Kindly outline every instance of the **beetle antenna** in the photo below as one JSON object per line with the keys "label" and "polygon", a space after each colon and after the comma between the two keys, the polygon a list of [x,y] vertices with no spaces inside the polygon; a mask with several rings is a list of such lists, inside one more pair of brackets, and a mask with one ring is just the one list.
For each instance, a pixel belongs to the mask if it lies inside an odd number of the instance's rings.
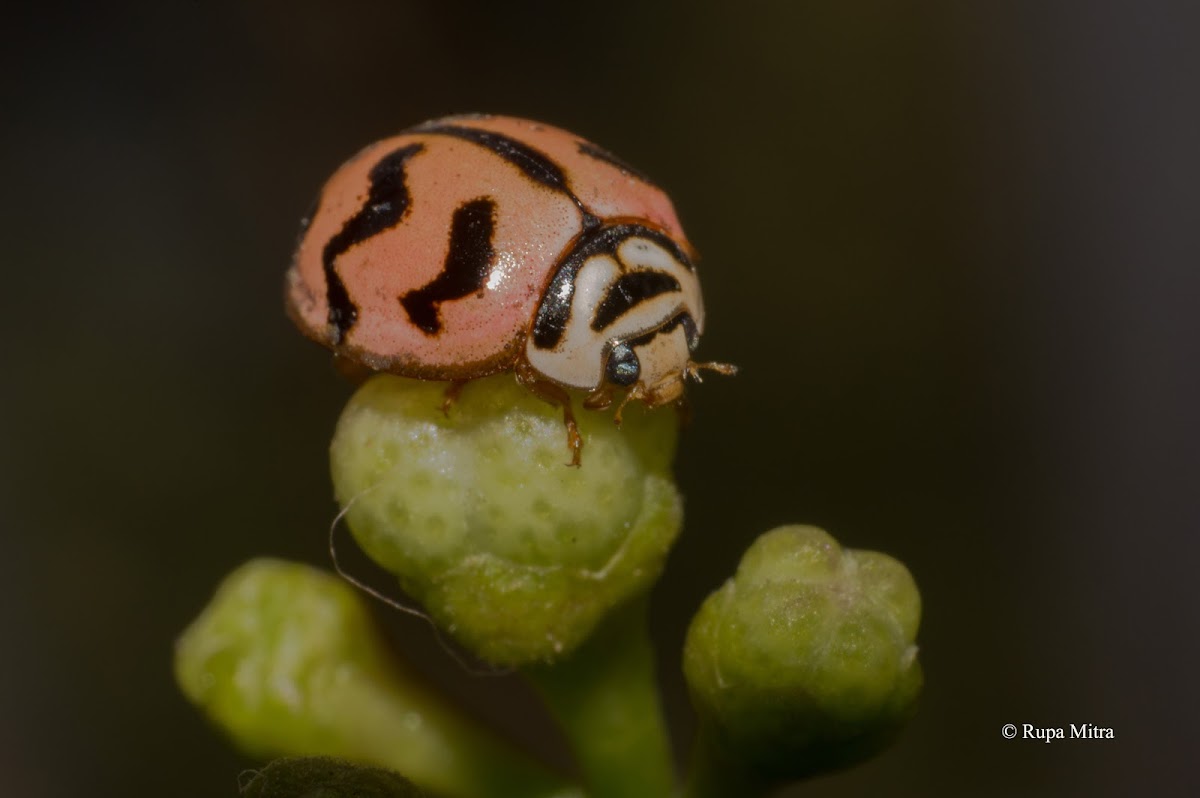
{"label": "beetle antenna", "polygon": [[738,372],[738,367],[732,364],[717,362],[709,362],[699,363],[689,360],[684,373],[699,383],[703,382],[700,372],[705,370],[715,372],[724,376],[735,376]]}

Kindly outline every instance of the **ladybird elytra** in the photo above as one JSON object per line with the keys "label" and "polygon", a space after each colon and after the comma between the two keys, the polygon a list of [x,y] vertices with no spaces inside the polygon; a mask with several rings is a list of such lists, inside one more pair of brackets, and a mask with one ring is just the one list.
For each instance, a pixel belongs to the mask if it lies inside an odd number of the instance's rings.
{"label": "ladybird elytra", "polygon": [[368,146],[338,169],[322,189],[304,228],[285,284],[288,313],[304,333],[358,367],[424,379],[462,382],[509,369],[543,399],[562,405],[575,465],[582,442],[575,429],[567,388],[588,392],[588,408],[609,407],[615,390],[652,407],[680,400],[685,379],[702,367],[733,374],[732,365],[695,363],[690,359],[704,328],[704,309],[692,251],[667,194],[641,174],[597,146],[562,129],[511,117],[472,115],[436,119]]}

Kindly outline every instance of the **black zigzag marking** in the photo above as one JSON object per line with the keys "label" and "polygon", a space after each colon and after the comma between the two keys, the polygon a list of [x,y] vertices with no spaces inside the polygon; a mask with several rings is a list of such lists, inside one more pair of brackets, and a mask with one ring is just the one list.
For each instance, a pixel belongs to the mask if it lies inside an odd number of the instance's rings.
{"label": "black zigzag marking", "polygon": [[334,330],[334,345],[340,345],[358,318],[358,311],[335,267],[337,258],[356,245],[399,224],[410,206],[411,198],[405,180],[405,163],[424,148],[422,144],[411,144],[387,154],[371,169],[368,196],[362,208],[343,225],[342,229],[327,241],[322,254],[328,305],[328,322]]}
{"label": "black zigzag marking", "polygon": [[418,126],[412,132],[452,136],[486,148],[514,166],[533,181],[562,193],[569,197],[581,212],[584,229],[599,227],[600,221],[571,190],[567,177],[561,167],[540,151],[514,138],[492,131],[458,125],[437,123]]}
{"label": "black zigzag marking", "polygon": [[402,296],[399,301],[415,325],[428,335],[437,335],[442,329],[439,308],[441,303],[466,297],[482,289],[490,272],[495,253],[492,241],[494,232],[496,203],[490,197],[473,199],[456,209],[452,221],[448,254],[443,269],[431,282]]}

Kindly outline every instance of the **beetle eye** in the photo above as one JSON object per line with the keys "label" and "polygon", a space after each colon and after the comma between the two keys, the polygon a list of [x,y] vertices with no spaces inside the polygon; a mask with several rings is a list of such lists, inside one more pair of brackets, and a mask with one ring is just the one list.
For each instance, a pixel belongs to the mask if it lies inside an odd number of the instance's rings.
{"label": "beetle eye", "polygon": [[640,375],[640,364],[637,356],[629,346],[623,343],[617,343],[611,351],[607,364],[607,377],[613,383],[623,386],[628,386],[636,383]]}
{"label": "beetle eye", "polygon": [[686,339],[689,351],[695,351],[699,343],[699,333],[693,320],[690,315],[684,314],[680,320],[685,332]]}

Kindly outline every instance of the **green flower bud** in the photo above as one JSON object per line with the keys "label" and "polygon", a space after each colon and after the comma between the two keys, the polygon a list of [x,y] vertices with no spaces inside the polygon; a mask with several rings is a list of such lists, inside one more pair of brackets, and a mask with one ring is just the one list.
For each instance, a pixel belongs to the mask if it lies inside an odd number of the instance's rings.
{"label": "green flower bud", "polygon": [[241,791],[241,798],[426,798],[426,794],[394,771],[357,765],[341,760],[323,757],[296,757],[275,760],[256,773]]}
{"label": "green flower bud", "polygon": [[346,510],[349,527],[368,556],[397,576],[404,590],[424,606],[439,625],[482,659],[502,666],[559,660],[579,645],[609,610],[646,590],[657,577],[681,524],[681,502],[669,472],[678,428],[675,412],[627,406],[622,428],[613,424],[611,415],[582,409],[576,415],[585,444],[581,467],[572,468],[561,410],[538,398],[507,374],[469,382],[447,413],[442,408],[446,385],[379,374],[361,387],[342,414],[330,451],[336,496]]}
{"label": "green flower bud", "polygon": [[331,756],[385,766],[440,794],[464,796],[562,795],[561,784],[505,745],[488,736],[399,669],[378,638],[359,595],[339,578],[302,565],[261,558],[247,563],[227,577],[209,605],[176,642],[175,675],[184,693],[245,751],[255,756],[300,755]]}
{"label": "green flower bud", "polygon": [[825,531],[805,526],[782,526],[763,535],[746,552],[735,575],[705,601],[688,630],[683,669],[714,754],[772,780],[794,779],[850,764],[870,756],[886,745],[913,710],[922,681],[915,643],[921,600],[911,575],[900,562],[877,552],[844,550]]}

